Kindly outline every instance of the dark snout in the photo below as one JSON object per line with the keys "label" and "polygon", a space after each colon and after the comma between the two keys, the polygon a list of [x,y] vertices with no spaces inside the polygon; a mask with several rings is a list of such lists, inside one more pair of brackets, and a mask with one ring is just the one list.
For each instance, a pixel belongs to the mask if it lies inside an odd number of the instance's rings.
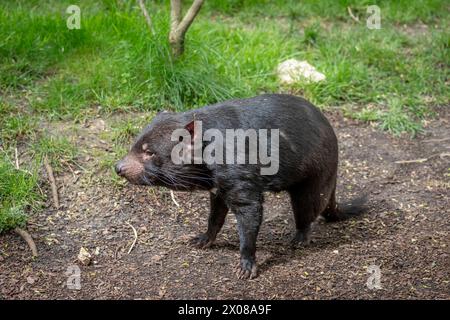
{"label": "dark snout", "polygon": [[133,184],[143,184],[144,179],[143,178],[145,170],[142,162],[133,154],[129,154],[115,164],[114,168],[117,175],[126,179]]}
{"label": "dark snout", "polygon": [[117,162],[114,168],[115,168],[115,170],[116,174],[122,177],[124,174],[124,165],[125,167],[123,160],[122,160],[118,162]]}

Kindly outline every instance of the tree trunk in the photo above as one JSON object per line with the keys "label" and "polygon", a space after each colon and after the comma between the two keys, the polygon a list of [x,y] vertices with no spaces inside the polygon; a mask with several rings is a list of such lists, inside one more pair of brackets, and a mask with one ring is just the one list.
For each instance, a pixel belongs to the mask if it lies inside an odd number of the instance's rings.
{"label": "tree trunk", "polygon": [[172,55],[174,58],[178,58],[183,54],[184,50],[185,34],[200,10],[204,0],[194,0],[183,19],[181,19],[181,0],[171,0],[171,29],[169,35],[169,43],[171,47]]}
{"label": "tree trunk", "polygon": [[180,57],[184,52],[184,35],[179,33],[175,31],[171,31],[169,35],[169,43],[171,47],[172,57],[176,58]]}

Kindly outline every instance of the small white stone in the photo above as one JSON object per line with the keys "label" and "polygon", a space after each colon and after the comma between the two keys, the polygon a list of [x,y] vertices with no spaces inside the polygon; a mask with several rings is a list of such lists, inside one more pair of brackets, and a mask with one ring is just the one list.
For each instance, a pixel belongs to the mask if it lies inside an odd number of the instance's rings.
{"label": "small white stone", "polygon": [[77,259],[78,257],[78,260],[81,264],[86,266],[90,264],[92,257],[88,250],[83,247],[81,247]]}
{"label": "small white stone", "polygon": [[306,61],[300,61],[296,59],[289,59],[279,64],[277,68],[277,72],[281,83],[287,84],[291,84],[302,81],[309,82],[317,82],[322,81],[326,79],[325,75],[319,72],[311,65]]}

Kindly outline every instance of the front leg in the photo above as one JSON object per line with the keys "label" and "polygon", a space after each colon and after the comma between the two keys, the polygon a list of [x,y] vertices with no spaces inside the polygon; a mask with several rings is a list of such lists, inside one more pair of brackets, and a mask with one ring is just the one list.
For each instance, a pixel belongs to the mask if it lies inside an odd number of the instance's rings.
{"label": "front leg", "polygon": [[262,206],[262,195],[252,195],[251,197],[241,194],[240,197],[245,197],[245,202],[233,208],[236,216],[238,228],[240,244],[240,260],[236,270],[237,278],[242,279],[255,278],[257,275],[256,252],[256,243],[257,237],[262,220],[263,207]]}
{"label": "front leg", "polygon": [[191,241],[192,244],[200,248],[207,248],[211,246],[214,242],[218,233],[221,229],[225,221],[226,216],[229,209],[221,195],[219,193],[215,194],[210,191],[210,212],[208,222],[208,228],[206,233],[203,233],[193,238]]}

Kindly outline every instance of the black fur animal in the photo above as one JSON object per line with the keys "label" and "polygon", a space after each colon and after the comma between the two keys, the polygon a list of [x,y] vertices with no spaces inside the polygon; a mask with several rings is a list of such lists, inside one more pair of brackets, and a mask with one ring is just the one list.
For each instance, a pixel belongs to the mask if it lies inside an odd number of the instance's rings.
{"label": "black fur animal", "polygon": [[[238,226],[241,258],[237,271],[238,278],[254,278],[257,273],[255,256],[257,235],[262,221],[263,193],[267,191],[279,191],[286,190],[290,195],[295,221],[296,233],[292,243],[309,244],[311,224],[320,214],[328,221],[341,220],[361,211],[362,200],[342,211],[338,208],[335,197],[338,162],[338,148],[337,139],[331,125],[320,111],[306,100],[290,95],[268,94],[247,99],[231,100],[182,113],[159,113],[138,137],[127,156],[116,165],[116,172],[134,184],[155,185],[163,186],[176,190],[191,190],[198,189],[210,191],[211,206],[207,231],[192,240],[193,244],[203,248],[209,247],[213,243],[225,220],[226,214],[230,210],[235,214]],[[261,175],[261,164],[174,164],[171,158],[171,151],[179,141],[171,141],[171,134],[175,129],[187,128],[192,137],[202,133],[194,132],[193,120],[202,121],[203,131],[214,127],[223,133],[227,129],[279,129],[279,171],[273,175]]]}

